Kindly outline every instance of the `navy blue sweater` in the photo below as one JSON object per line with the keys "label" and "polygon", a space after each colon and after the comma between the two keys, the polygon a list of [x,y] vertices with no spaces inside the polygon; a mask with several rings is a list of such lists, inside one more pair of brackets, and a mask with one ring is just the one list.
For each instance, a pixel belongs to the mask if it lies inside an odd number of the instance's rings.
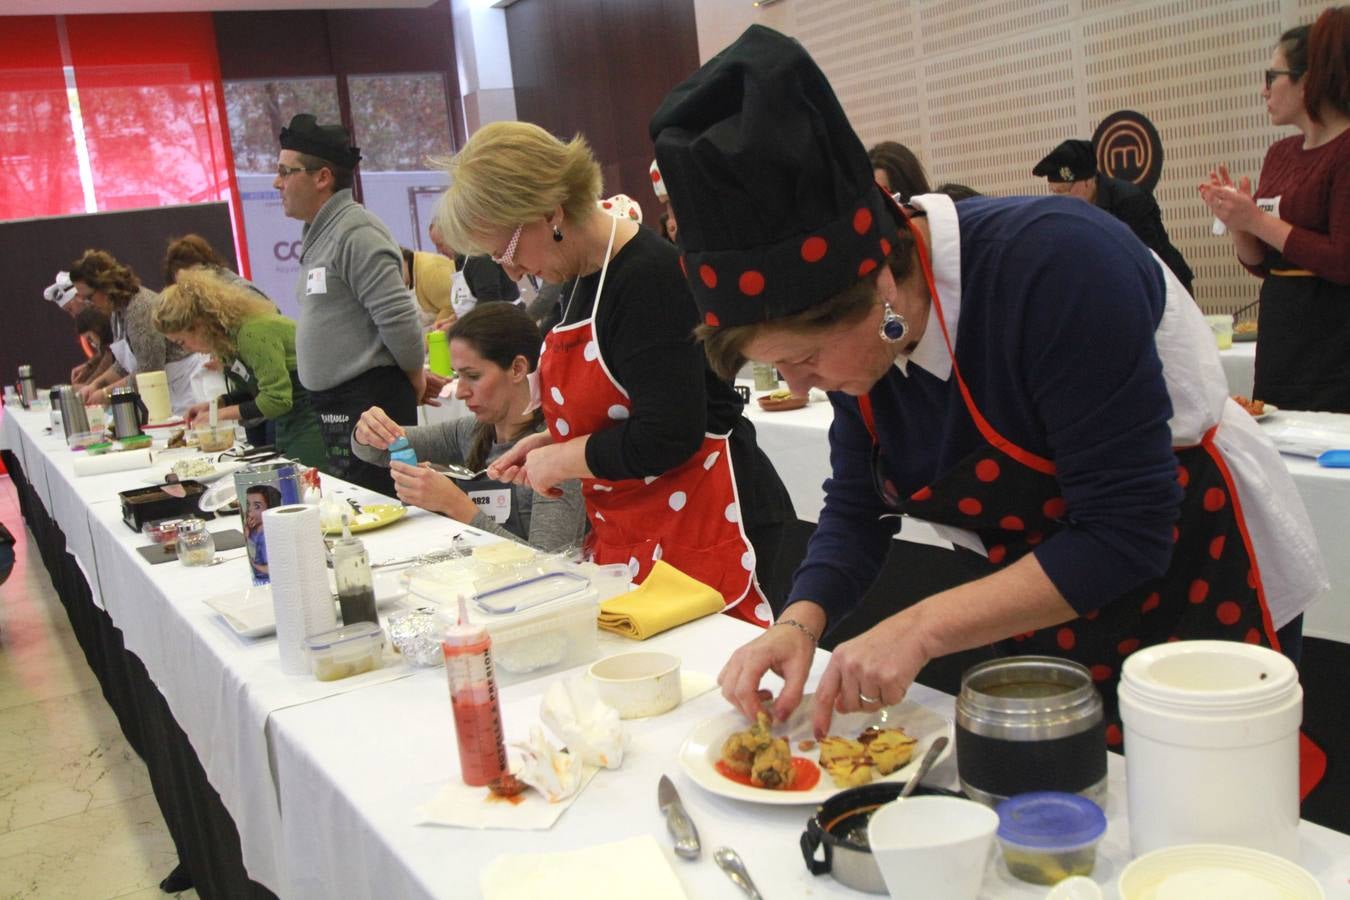
{"label": "navy blue sweater", "polygon": [[[1125,226],[1081,200],[1054,198],[970,199],[957,205],[960,230],[962,292],[955,359],[979,409],[996,430],[1019,447],[1054,461],[1070,524],[1033,551],[1055,586],[1079,613],[1098,608],[1168,567],[1172,549],[1171,533],[1181,499],[1168,421],[1172,412],[1153,335],[1164,309],[1164,281],[1155,259]],[[854,397],[833,393],[834,419],[830,432],[832,477],[825,482],[826,503],[789,597],[818,602],[833,622],[853,607],[874,580],[898,525],[873,489],[870,471],[871,440]],[[887,471],[904,497],[934,481],[984,443],[963,404],[954,374],[945,381],[912,364],[907,375],[893,368],[870,392]],[[927,328],[939,328],[935,307]]]}

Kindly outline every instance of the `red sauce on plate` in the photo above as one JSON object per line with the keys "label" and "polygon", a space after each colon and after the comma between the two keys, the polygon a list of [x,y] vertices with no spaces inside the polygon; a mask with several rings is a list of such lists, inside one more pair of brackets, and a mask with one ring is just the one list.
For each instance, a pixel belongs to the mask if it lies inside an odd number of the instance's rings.
{"label": "red sauce on plate", "polygon": [[[815,763],[806,758],[794,756],[792,762],[794,773],[794,780],[792,786],[782,790],[793,791],[809,791],[816,787],[820,779],[821,771]],[[731,769],[724,760],[718,760],[714,767],[722,776],[737,783],[748,786],[752,786],[750,776],[746,774],[741,774]]]}

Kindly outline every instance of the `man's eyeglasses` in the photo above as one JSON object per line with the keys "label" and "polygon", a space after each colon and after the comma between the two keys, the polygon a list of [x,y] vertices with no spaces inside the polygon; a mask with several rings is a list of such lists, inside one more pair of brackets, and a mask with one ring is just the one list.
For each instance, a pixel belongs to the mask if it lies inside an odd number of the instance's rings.
{"label": "man's eyeglasses", "polygon": [[301,172],[310,172],[317,171],[316,169],[307,167],[291,167],[283,165],[278,165],[276,172],[278,178],[284,180],[291,175]]}
{"label": "man's eyeglasses", "polygon": [[514,265],[514,257],[523,228],[523,224],[517,226],[501,255],[491,255],[491,259],[499,265]]}
{"label": "man's eyeglasses", "polygon": [[1303,74],[1300,70],[1282,69],[1268,69],[1264,71],[1264,82],[1267,90],[1271,89],[1275,80],[1282,75],[1288,76],[1292,81],[1296,81]]}

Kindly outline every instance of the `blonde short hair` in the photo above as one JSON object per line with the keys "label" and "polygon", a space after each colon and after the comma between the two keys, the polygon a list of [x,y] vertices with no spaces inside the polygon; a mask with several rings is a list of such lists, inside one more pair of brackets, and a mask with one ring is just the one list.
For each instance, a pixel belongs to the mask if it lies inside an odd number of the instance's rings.
{"label": "blonde short hair", "polygon": [[492,122],[475,132],[460,152],[449,158],[434,159],[432,163],[449,174],[450,186],[439,201],[434,219],[448,244],[460,253],[490,253],[499,248],[479,246],[475,238],[488,232],[506,230],[541,219],[560,206],[566,218],[577,224],[598,213],[596,203],[602,192],[601,170],[586,140],[578,134],[565,143],[538,126],[524,121]]}
{"label": "blonde short hair", "polygon": [[210,343],[215,354],[225,359],[236,354],[235,337],[241,324],[247,319],[262,315],[276,315],[276,309],[268,300],[248,289],[222,279],[208,268],[199,266],[181,270],[177,275],[176,281],[162,292],[154,314],[154,327],[164,335],[195,331]]}

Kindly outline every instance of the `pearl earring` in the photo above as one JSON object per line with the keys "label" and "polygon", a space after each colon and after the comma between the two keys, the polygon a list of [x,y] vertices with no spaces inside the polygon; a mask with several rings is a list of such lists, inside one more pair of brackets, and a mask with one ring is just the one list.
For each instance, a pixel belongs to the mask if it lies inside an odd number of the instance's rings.
{"label": "pearl earring", "polygon": [[878,329],[878,334],[882,340],[890,344],[896,344],[902,342],[908,333],[909,327],[907,320],[901,315],[895,312],[888,302],[884,304],[883,317]]}

